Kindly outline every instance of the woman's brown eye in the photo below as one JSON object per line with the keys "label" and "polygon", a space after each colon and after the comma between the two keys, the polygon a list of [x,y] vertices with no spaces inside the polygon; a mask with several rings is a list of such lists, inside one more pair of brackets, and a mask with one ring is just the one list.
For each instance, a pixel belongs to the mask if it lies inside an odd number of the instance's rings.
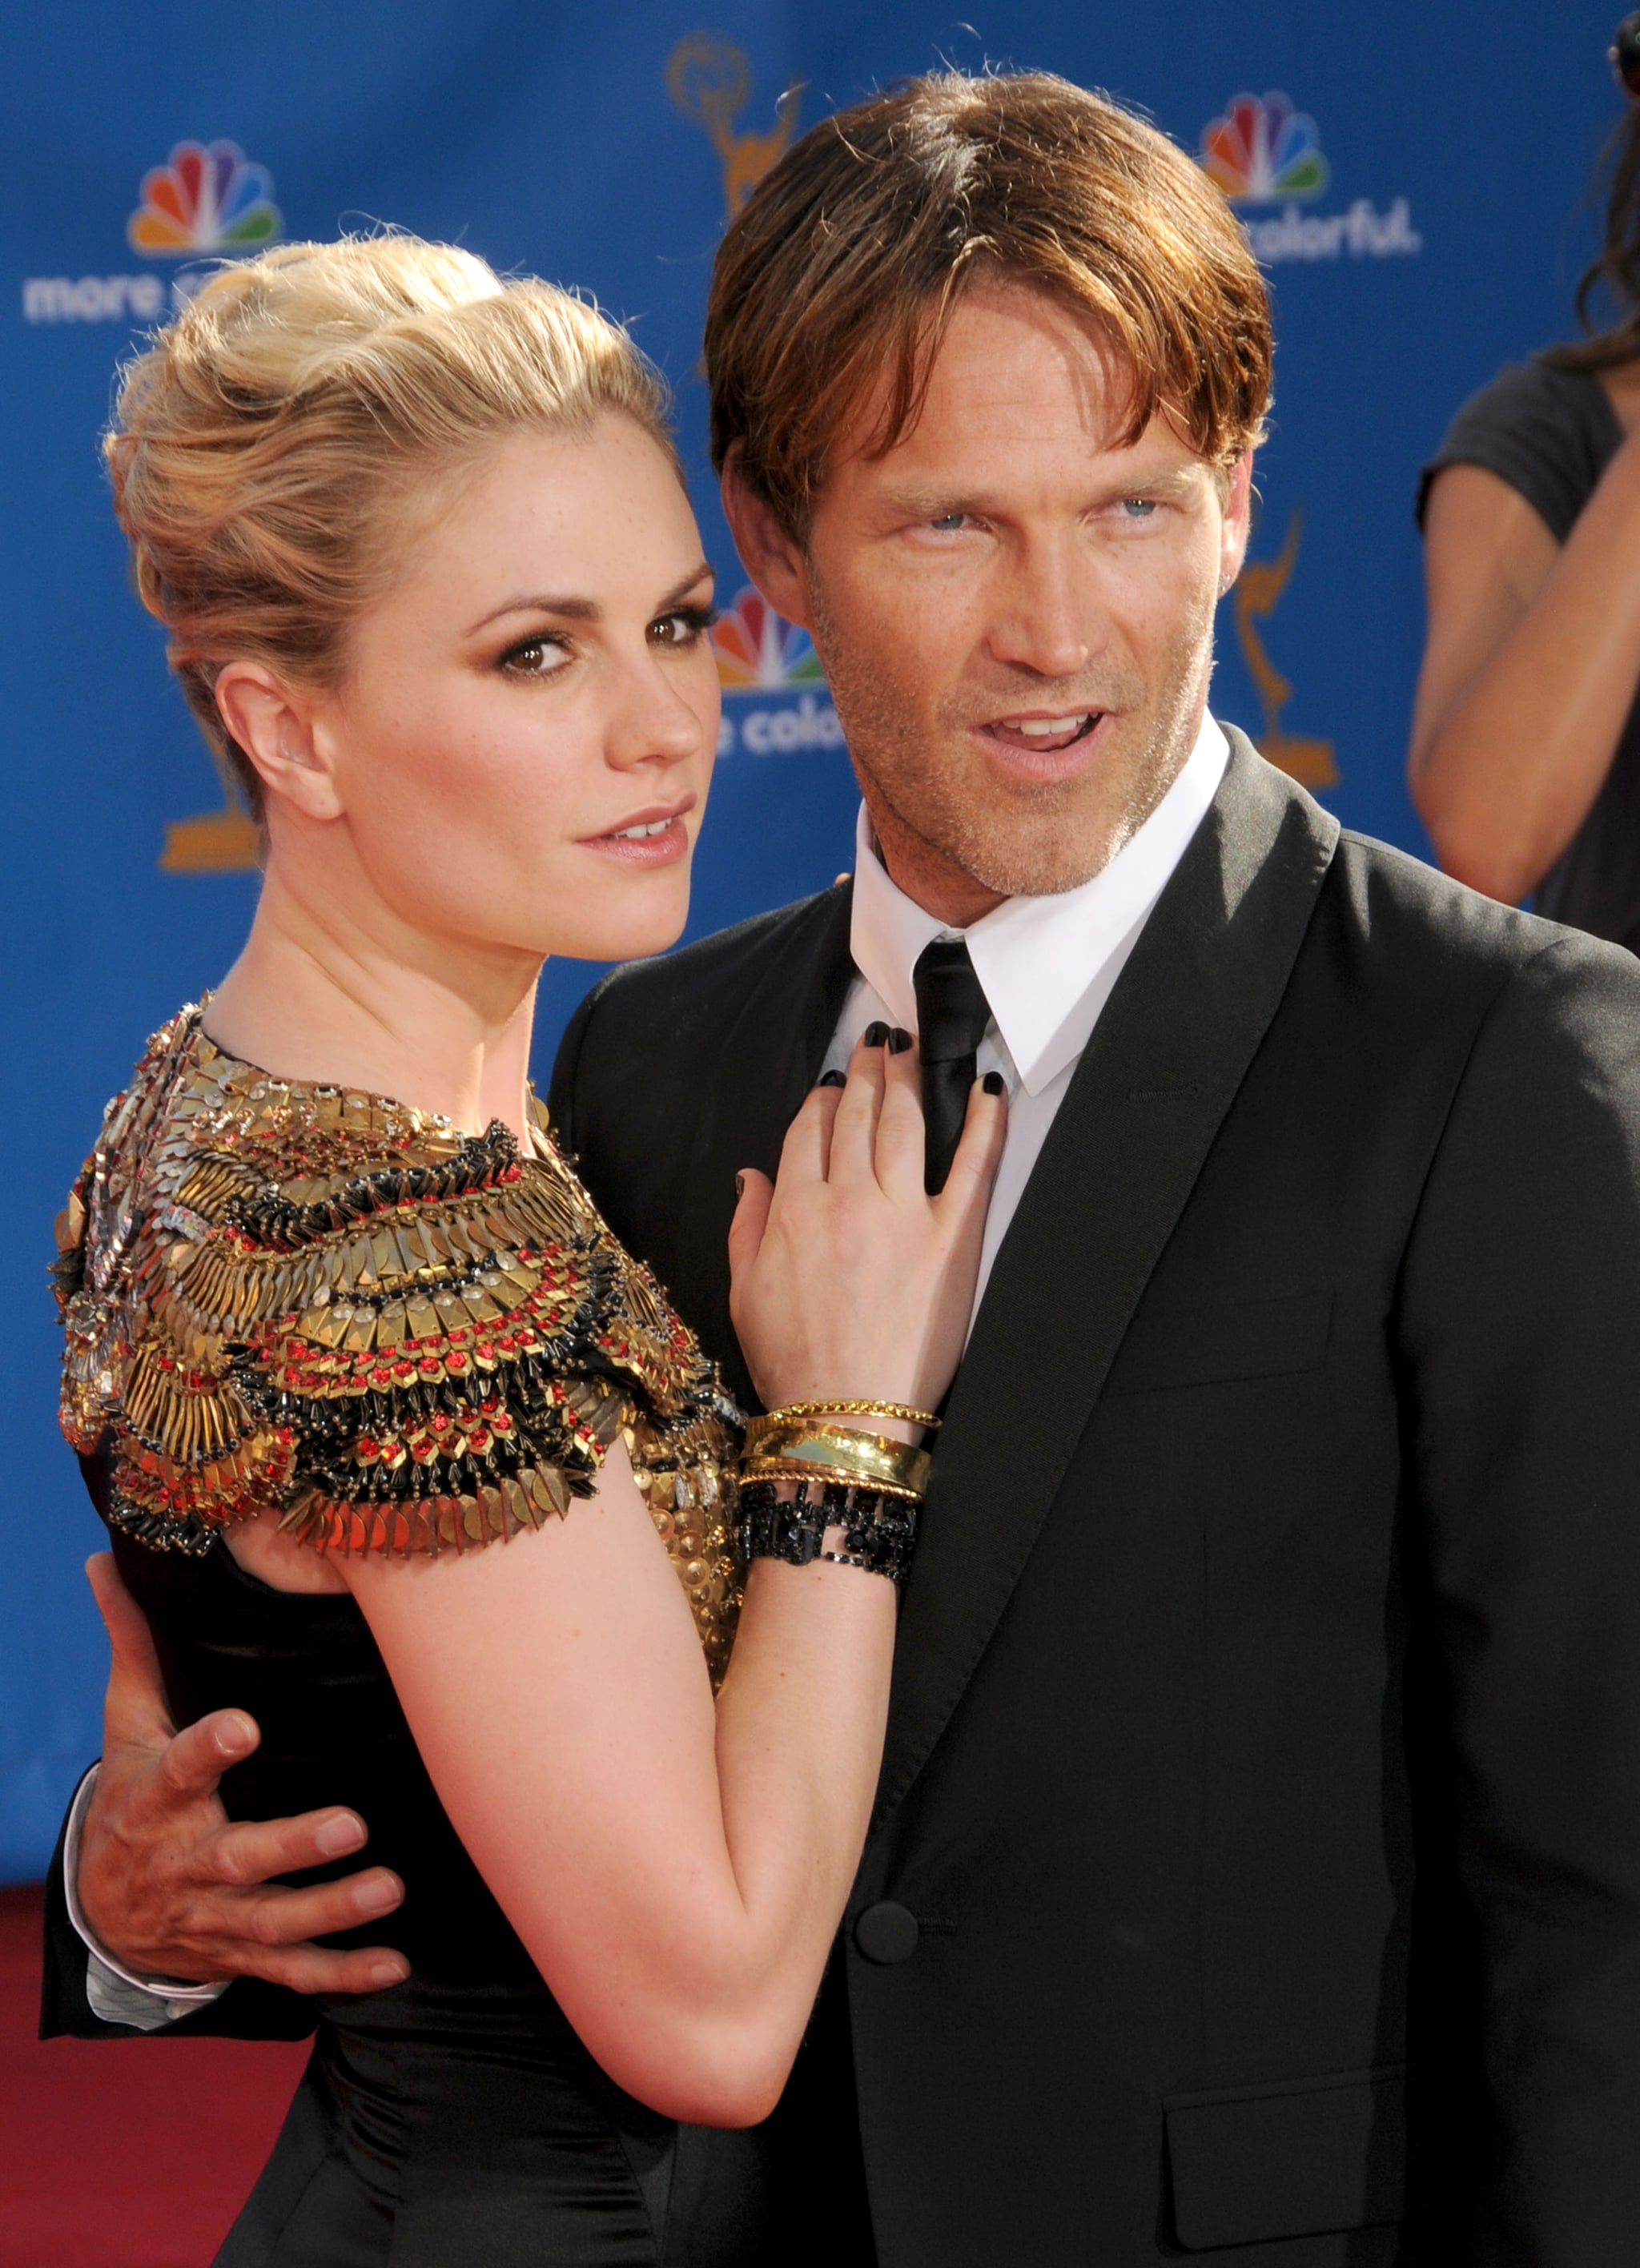
{"label": "woman's brown eye", "polygon": [[690,646],[709,631],[718,618],[717,610],[711,607],[688,607],[657,619],[650,627],[650,638],[664,644],[680,647]]}
{"label": "woman's brown eye", "polygon": [[563,662],[563,650],[555,640],[533,639],[512,649],[502,658],[502,666],[511,674],[526,675],[544,675],[553,673]]}

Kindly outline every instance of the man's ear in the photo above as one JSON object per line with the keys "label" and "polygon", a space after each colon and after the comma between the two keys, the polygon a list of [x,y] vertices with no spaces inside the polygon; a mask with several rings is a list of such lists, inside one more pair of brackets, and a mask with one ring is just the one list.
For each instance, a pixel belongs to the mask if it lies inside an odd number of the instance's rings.
{"label": "man's ear", "polygon": [[341,816],[343,804],[333,777],[325,735],[316,730],[313,708],[261,664],[234,661],[224,666],[214,688],[217,706],[227,732],[254,767],[269,799],[279,799],[310,820],[327,821]]}
{"label": "man's ear", "polygon": [[1231,589],[1241,571],[1250,536],[1254,450],[1248,446],[1229,468],[1221,529],[1221,559],[1219,585],[1221,597]]}
{"label": "man's ear", "polygon": [[778,614],[813,633],[807,561],[802,549],[785,533],[770,507],[753,491],[741,475],[738,449],[732,450],[724,464],[721,484],[722,504],[740,561],[754,585]]}

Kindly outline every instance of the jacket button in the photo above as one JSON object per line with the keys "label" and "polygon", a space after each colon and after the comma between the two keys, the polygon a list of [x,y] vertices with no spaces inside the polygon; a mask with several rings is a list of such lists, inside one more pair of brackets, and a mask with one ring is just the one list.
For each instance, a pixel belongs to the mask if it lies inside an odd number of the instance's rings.
{"label": "jacket button", "polygon": [[907,1961],[916,1951],[919,1939],[919,1925],[914,1914],[898,1902],[882,1901],[864,1909],[854,1924],[855,1940],[859,1951],[874,1962],[887,1965]]}

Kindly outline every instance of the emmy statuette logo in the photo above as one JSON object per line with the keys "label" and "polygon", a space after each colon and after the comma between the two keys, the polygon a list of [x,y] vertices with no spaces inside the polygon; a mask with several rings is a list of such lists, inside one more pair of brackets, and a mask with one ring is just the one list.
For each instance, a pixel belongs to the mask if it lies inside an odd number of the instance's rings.
{"label": "emmy statuette logo", "polygon": [[253,871],[261,864],[260,832],[222,761],[212,749],[211,755],[221,780],[224,801],[220,808],[168,823],[158,864],[162,871],[176,873],[202,873]]}
{"label": "emmy statuette logo", "polygon": [[797,122],[799,89],[790,86],[776,101],[774,125],[765,132],[735,131],[735,122],[751,95],[753,78],[749,59],[740,48],[716,35],[702,32],[685,36],[673,50],[666,66],[667,88],[673,101],[682,114],[703,128],[721,161],[726,217],[732,220],[791,142]]}
{"label": "emmy statuette logo", "polygon": [[1302,538],[1302,511],[1294,509],[1279,556],[1272,561],[1246,562],[1235,588],[1233,605],[1237,637],[1262,709],[1264,724],[1257,746],[1266,759],[1308,789],[1320,789],[1337,784],[1339,777],[1332,741],[1289,733],[1282,727],[1281,716],[1295,689],[1271,660],[1255,624],[1270,619],[1291,580]]}

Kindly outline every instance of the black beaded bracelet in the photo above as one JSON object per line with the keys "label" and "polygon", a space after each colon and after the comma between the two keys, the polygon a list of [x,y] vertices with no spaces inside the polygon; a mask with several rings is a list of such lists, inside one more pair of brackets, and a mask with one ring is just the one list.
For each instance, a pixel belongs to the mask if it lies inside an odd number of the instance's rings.
{"label": "black beaded bracelet", "polygon": [[[902,1583],[908,1572],[916,1538],[920,1506],[915,1498],[870,1488],[811,1480],[798,1482],[795,1497],[783,1497],[777,1481],[744,1479],[739,1492],[746,1559],[768,1557],[798,1567],[820,1562],[858,1567]],[[842,1530],[841,1549],[826,1549],[827,1534]]]}

